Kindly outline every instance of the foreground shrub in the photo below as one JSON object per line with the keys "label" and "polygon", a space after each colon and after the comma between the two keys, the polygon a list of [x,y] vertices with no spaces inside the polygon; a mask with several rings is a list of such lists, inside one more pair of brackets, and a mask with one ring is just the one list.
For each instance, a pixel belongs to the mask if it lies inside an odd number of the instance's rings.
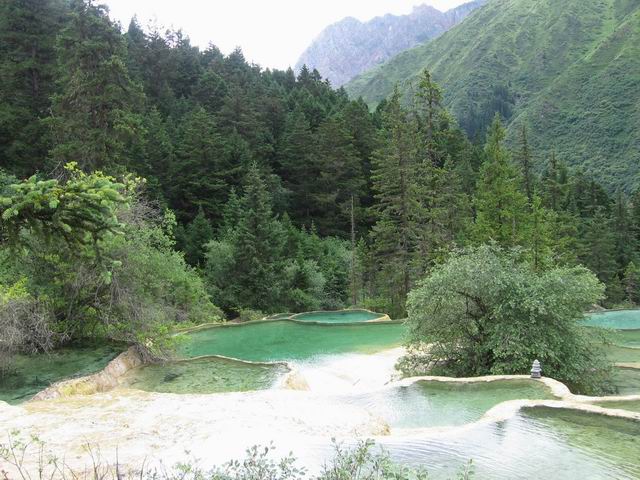
{"label": "foreground shrub", "polygon": [[[373,440],[360,441],[353,448],[347,448],[333,441],[334,456],[323,465],[319,473],[309,476],[307,468],[298,465],[298,461],[292,453],[279,459],[273,459],[274,445],[266,447],[254,446],[246,450],[245,458],[231,461],[221,466],[208,470],[202,469],[195,460],[180,463],[171,468],[141,468],[128,471],[118,464],[103,461],[99,448],[86,447],[89,468],[81,473],[68,467],[65,462],[47,452],[45,445],[36,436],[22,441],[18,432],[14,432],[6,444],[0,444],[0,458],[13,468],[18,478],[25,480],[182,480],[303,480],[307,478],[311,480],[426,480],[428,476],[426,470],[395,463],[384,449],[375,447]],[[469,480],[472,476],[472,463],[468,462],[459,472],[456,480]],[[29,455],[40,460],[32,476],[24,464]],[[14,480],[11,475],[0,468],[0,480]]]}

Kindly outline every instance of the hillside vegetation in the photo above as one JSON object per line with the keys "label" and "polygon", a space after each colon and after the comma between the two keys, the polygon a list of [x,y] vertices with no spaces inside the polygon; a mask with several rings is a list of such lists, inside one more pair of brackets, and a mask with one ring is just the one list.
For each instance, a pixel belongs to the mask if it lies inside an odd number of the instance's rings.
{"label": "hillside vegetation", "polygon": [[352,17],[348,17],[325,28],[301,55],[296,65],[296,71],[300,71],[303,65],[319,70],[335,86],[339,87],[358,75],[404,51],[438,36],[460,22],[474,10],[484,4],[487,0],[475,0],[444,12],[440,11],[429,5],[416,6],[410,14],[397,16],[389,14],[364,22]]}
{"label": "hillside vegetation", "polygon": [[493,0],[436,40],[399,54],[390,61],[360,76],[345,87],[353,97],[362,96],[372,106],[388,96],[397,82],[405,92],[424,67],[428,68],[447,93],[445,103],[457,117],[461,126],[473,137],[483,133],[497,110],[508,120],[509,136],[512,140],[523,124],[528,128],[531,143],[539,155],[538,166],[553,150],[570,165],[583,167],[587,174],[594,174],[610,189],[621,187],[630,191],[640,183],[640,83],[640,3],[633,0],[567,0],[560,2],[549,0]]}

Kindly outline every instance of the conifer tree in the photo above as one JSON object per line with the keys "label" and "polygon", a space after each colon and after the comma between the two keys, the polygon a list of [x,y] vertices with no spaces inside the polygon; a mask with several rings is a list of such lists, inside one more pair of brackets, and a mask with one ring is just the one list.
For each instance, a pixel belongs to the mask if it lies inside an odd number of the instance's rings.
{"label": "conifer tree", "polygon": [[29,175],[42,168],[48,148],[46,129],[41,120],[49,114],[50,96],[54,93],[56,66],[55,38],[62,27],[66,4],[59,0],[6,0],[0,3],[0,157],[4,166],[21,175]]}
{"label": "conifer tree", "polygon": [[640,269],[632,260],[627,266],[624,273],[624,278],[623,280],[626,298],[630,302],[636,305],[640,303]]}
{"label": "conifer tree", "polygon": [[201,206],[196,216],[192,222],[185,228],[184,243],[183,250],[185,254],[185,258],[190,265],[195,266],[202,266],[205,258],[205,247],[213,238],[213,229],[210,223],[207,219]]}
{"label": "conifer tree", "polygon": [[400,314],[404,312],[406,297],[412,285],[414,277],[414,265],[418,238],[417,211],[420,207],[419,194],[416,183],[417,153],[417,130],[400,104],[400,95],[397,88],[386,104],[383,119],[384,130],[380,148],[374,152],[372,177],[376,203],[374,208],[376,221],[371,233],[374,253],[378,259],[386,292],[392,303],[393,313]]}
{"label": "conifer tree", "polygon": [[239,305],[268,312],[276,304],[279,293],[278,271],[282,257],[285,237],[280,224],[273,214],[271,200],[263,177],[256,164],[251,164],[245,182],[245,192],[241,202],[242,210],[233,236],[235,295]]}
{"label": "conifer tree", "polygon": [[527,200],[525,195],[520,192],[521,178],[511,164],[504,145],[505,133],[497,113],[489,130],[485,150],[488,158],[481,168],[475,199],[474,201],[477,214],[475,228],[475,237],[478,242],[485,243],[493,240],[502,246],[509,247],[521,245],[527,226]]}
{"label": "conifer tree", "polygon": [[532,156],[527,137],[526,127],[523,123],[520,130],[519,141],[518,162],[520,169],[521,176],[525,193],[527,197],[529,205],[531,205],[533,201],[535,180],[534,175],[532,161]]}
{"label": "conifer tree", "polygon": [[618,276],[618,268],[616,260],[616,241],[611,220],[606,214],[603,208],[599,208],[592,217],[583,221],[581,236],[581,242],[579,259],[581,263],[589,268],[607,287],[607,296],[610,301],[619,301],[620,288],[620,280]]}
{"label": "conifer tree", "polygon": [[194,218],[199,208],[203,209],[205,215],[210,218],[219,219],[227,196],[224,163],[225,154],[223,140],[212,116],[201,107],[191,112],[184,121],[176,151],[176,162],[171,173],[171,203],[182,219],[189,219]]}
{"label": "conifer tree", "polygon": [[315,154],[319,173],[312,186],[312,199],[315,216],[315,221],[319,232],[324,235],[340,235],[347,236],[350,229],[350,208],[352,195],[356,198],[357,206],[364,191],[365,181],[363,176],[362,165],[355,148],[353,138],[343,117],[339,115],[327,119],[319,128],[317,134],[317,145]]}
{"label": "conifer tree", "polygon": [[612,217],[613,230],[615,238],[616,248],[616,259],[619,273],[622,274],[627,266],[632,260],[637,250],[638,244],[633,231],[633,225],[627,199],[625,195],[618,190],[613,208]]}
{"label": "conifer tree", "polygon": [[130,151],[141,130],[141,110],[144,99],[140,86],[134,83],[129,76],[126,64],[126,45],[117,27],[109,18],[106,8],[87,0],[72,0],[69,22],[58,38],[59,82],[61,91],[53,97],[51,124],[53,128],[54,145],[50,153],[54,166],[61,165],[68,161],[76,161],[82,169],[89,170],[128,164]]}

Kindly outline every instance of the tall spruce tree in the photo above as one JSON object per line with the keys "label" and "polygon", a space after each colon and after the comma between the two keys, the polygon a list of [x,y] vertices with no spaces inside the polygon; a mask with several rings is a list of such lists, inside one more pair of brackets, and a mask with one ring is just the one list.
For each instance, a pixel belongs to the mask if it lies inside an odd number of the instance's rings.
{"label": "tall spruce tree", "polygon": [[193,219],[201,207],[208,218],[221,219],[222,210],[227,198],[227,190],[225,162],[226,155],[224,141],[213,117],[206,112],[202,107],[198,107],[185,118],[176,149],[176,159],[171,174],[171,205],[178,213],[181,219]]}
{"label": "tall spruce tree", "polygon": [[527,197],[529,205],[532,206],[535,186],[535,175],[533,171],[532,156],[528,141],[527,135],[526,126],[522,125],[519,135],[519,148],[517,156],[517,160],[519,165],[524,191]]}
{"label": "tall spruce tree", "polygon": [[129,166],[129,155],[141,129],[141,110],[144,98],[141,88],[130,79],[126,64],[126,44],[116,25],[109,19],[106,7],[94,4],[92,0],[72,0],[71,11],[66,28],[59,34],[57,49],[59,64],[59,80],[60,92],[53,97],[52,114],[50,121],[53,128],[53,147],[50,154],[55,166],[60,166],[69,161],[76,161],[82,169],[90,170],[108,167],[113,168],[117,165]]}
{"label": "tall spruce tree", "polygon": [[241,202],[242,210],[233,236],[234,256],[234,279],[236,286],[235,297],[241,306],[268,311],[276,305],[279,294],[278,283],[279,268],[282,259],[285,237],[284,231],[272,212],[272,201],[262,174],[255,163],[249,167],[245,182],[245,192]]}
{"label": "tall spruce tree", "polygon": [[55,89],[56,62],[55,39],[62,27],[66,4],[60,0],[6,0],[0,3],[0,160],[4,166],[21,175],[29,175],[42,168],[48,148],[46,129],[41,120],[47,116],[50,108],[50,98]]}
{"label": "tall spruce tree", "polygon": [[417,248],[419,226],[415,223],[420,207],[419,191],[416,184],[416,172],[418,165],[418,152],[417,148],[418,136],[416,127],[400,103],[400,95],[397,88],[386,104],[383,116],[383,128],[380,148],[374,152],[372,178],[376,203],[374,207],[376,222],[371,231],[373,247],[383,284],[383,290],[390,300],[394,315],[402,315],[405,311],[406,297],[413,284],[415,259]]}
{"label": "tall spruce tree", "polygon": [[483,243],[494,241],[505,247],[513,247],[522,244],[527,226],[527,198],[519,189],[521,182],[521,177],[510,162],[508,153],[504,145],[505,133],[499,114],[497,113],[489,130],[485,150],[487,154],[487,159],[481,169],[475,198],[476,218],[474,229],[476,241]]}

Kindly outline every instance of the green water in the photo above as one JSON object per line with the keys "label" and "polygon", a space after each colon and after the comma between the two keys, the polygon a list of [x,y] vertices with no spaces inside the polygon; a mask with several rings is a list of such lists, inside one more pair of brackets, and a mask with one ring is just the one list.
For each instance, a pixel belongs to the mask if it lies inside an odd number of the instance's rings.
{"label": "green water", "polygon": [[350,325],[332,325],[304,324],[287,321],[274,321],[235,326],[216,327],[188,333],[178,347],[178,354],[184,358],[191,358],[210,355],[220,355],[245,360],[266,362],[270,361],[307,360],[320,356],[354,352],[371,353],[398,346],[402,343],[405,330],[403,324],[391,323],[366,323]]}
{"label": "green water", "polygon": [[611,335],[611,340],[614,344],[625,347],[640,348],[640,330],[615,330]]}
{"label": "green water", "polygon": [[365,322],[377,319],[383,316],[382,314],[375,313],[363,310],[349,310],[351,311],[316,312],[299,314],[292,317],[296,320],[301,321],[329,323],[350,323]]}
{"label": "green water", "polygon": [[15,357],[13,365],[13,373],[5,377],[0,377],[0,400],[5,401],[11,404],[16,404],[27,400],[37,393],[54,383],[69,378],[93,374],[101,370],[125,348],[121,345],[110,345],[87,345],[63,348],[50,353],[31,356],[19,355]]}
{"label": "green water", "polygon": [[611,361],[615,363],[633,363],[640,362],[640,348],[635,348],[623,347],[616,345],[608,345],[604,347],[607,358]]}
{"label": "green water", "polygon": [[636,330],[640,329],[640,310],[622,310],[620,311],[612,311],[600,313],[595,313],[587,315],[584,321],[585,325],[589,326],[621,330],[636,329]]}
{"label": "green water", "polygon": [[240,392],[265,389],[272,387],[279,377],[288,372],[288,368],[282,364],[269,365],[249,364],[232,360],[217,358],[205,358],[188,361],[145,366],[129,371],[121,380],[121,385],[131,388],[152,392],[205,394],[227,392]]}
{"label": "green water", "polygon": [[501,402],[518,399],[556,399],[543,383],[532,380],[508,380],[467,384],[427,381],[414,383],[410,386],[391,389],[370,394],[347,397],[344,401],[365,407],[371,412],[381,417],[393,428],[417,428],[460,425],[478,420],[490,409]]}
{"label": "green water", "polygon": [[536,407],[528,409],[508,420],[467,429],[428,433],[413,437],[390,437],[379,441],[397,461],[414,465],[423,465],[428,468],[429,478],[433,480],[456,478],[461,467],[469,460],[473,459],[474,473],[473,478],[493,480],[530,479],[560,480],[581,479],[595,480],[616,479],[640,479],[640,423],[623,419],[612,418],[577,411]]}
{"label": "green water", "polygon": [[640,412],[640,400],[627,400],[629,401],[624,401],[598,402],[594,404],[605,408],[616,409],[621,409],[634,412]]}
{"label": "green water", "polygon": [[613,379],[613,384],[617,387],[617,392],[613,395],[631,395],[640,394],[640,369],[633,369],[616,367],[614,370]]}

